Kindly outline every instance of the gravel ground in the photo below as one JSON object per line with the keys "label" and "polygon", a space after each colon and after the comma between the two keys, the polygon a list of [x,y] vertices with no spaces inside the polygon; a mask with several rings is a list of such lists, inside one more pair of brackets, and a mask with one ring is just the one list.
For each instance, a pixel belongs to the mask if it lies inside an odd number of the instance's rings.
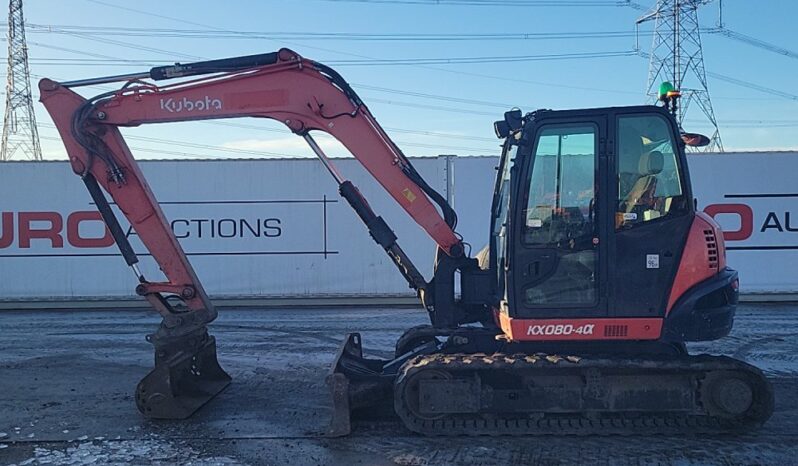
{"label": "gravel ground", "polygon": [[349,438],[324,438],[331,406],[324,380],[334,353],[346,332],[361,330],[366,350],[373,356],[389,357],[395,341],[405,328],[426,321],[422,311],[399,309],[356,309],[224,310],[210,329],[217,338],[220,363],[233,377],[233,384],[188,421],[149,421],[138,415],[132,395],[136,383],[152,367],[152,347],[142,337],[157,326],[158,316],[145,311],[35,312],[3,312],[0,321],[0,465],[61,464],[71,465],[106,464],[200,465],[255,464],[296,465],[321,464],[407,465],[540,464],[798,464],[798,304],[741,306],[732,335],[721,341],[691,346],[691,351],[732,355],[764,368],[776,389],[776,413],[760,432],[734,437],[611,437],[425,438],[408,433],[396,419],[357,425]]}

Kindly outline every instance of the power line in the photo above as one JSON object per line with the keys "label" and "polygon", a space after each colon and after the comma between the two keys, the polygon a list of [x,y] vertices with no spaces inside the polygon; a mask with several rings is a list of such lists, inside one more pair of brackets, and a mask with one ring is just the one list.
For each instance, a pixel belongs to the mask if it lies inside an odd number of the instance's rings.
{"label": "power line", "polygon": [[501,56],[463,57],[412,58],[398,59],[374,59],[352,60],[329,60],[325,63],[336,66],[354,66],[417,65],[438,65],[461,64],[494,63],[520,62],[554,60],[584,59],[632,56],[638,53],[634,50],[626,50],[624,51],[613,51],[591,52],[568,53],[533,55]]}
{"label": "power line", "polygon": [[141,14],[145,14],[152,17],[156,17],[169,20],[176,21],[186,24],[203,27],[209,27],[208,25],[200,23],[193,22],[185,19],[172,17],[172,16],[163,15],[147,11],[140,10],[120,5],[112,3],[105,2],[100,0],[86,0],[89,2],[101,5],[126,11],[133,12]]}
{"label": "power line", "polygon": [[[95,66],[142,66],[169,63],[173,61],[152,59],[144,60],[117,59],[104,55],[87,53],[83,51],[33,42],[29,42],[33,45],[92,56],[109,58],[91,60],[85,59],[50,58],[31,59],[32,63],[51,66],[66,65]],[[512,108],[512,104],[497,103],[414,92],[383,88],[360,84],[353,86],[361,88],[431,99],[507,108]],[[489,75],[471,72],[429,68],[438,71],[449,71],[459,74],[509,81],[552,86],[574,89],[606,92],[636,94],[630,91],[619,91],[579,86],[559,85],[523,79]],[[798,101],[798,96],[788,93],[716,73],[707,72],[707,74],[717,79],[780,97]],[[395,105],[412,106],[412,104],[384,100],[380,102]],[[623,52],[623,56],[635,54],[648,58],[649,54],[642,52],[633,52]],[[443,111],[445,107],[419,106],[417,108],[430,108]],[[444,110],[461,112],[466,111],[461,109],[446,109]],[[397,63],[395,64],[418,65],[417,63]],[[552,59],[557,59],[556,56],[548,56]],[[374,60],[373,64],[381,64]],[[572,53],[569,58],[575,58]],[[497,57],[501,59],[510,57]],[[361,62],[366,63],[367,59]],[[343,63],[338,63],[339,67]]]}
{"label": "power line", "polygon": [[[419,135],[449,139],[467,140],[496,143],[494,138],[465,135],[436,131],[407,129],[387,126],[386,130],[396,133]],[[422,108],[464,114],[477,114],[496,117],[496,113],[481,112],[467,109],[427,105],[393,101],[382,99],[366,99],[370,102],[377,102],[392,105],[396,105],[414,108]],[[223,126],[286,134],[292,134],[288,129],[267,128],[250,124],[219,121],[201,121],[201,123]],[[455,98],[418,93],[429,98],[440,98],[444,100],[451,100]],[[114,90],[108,86],[88,86],[104,92]],[[372,87],[382,92],[404,92],[387,88]],[[481,102],[486,105],[499,106],[506,108],[512,108],[504,104]],[[436,146],[436,148],[450,149],[454,146]],[[411,146],[415,144],[406,142],[401,144]],[[40,79],[44,76],[36,75],[31,76]],[[470,101],[469,103],[475,104],[482,101]],[[469,150],[478,150],[474,148],[465,148]],[[50,78],[58,80],[58,78]]]}
{"label": "power line", "polygon": [[354,88],[369,90],[380,92],[417,97],[429,99],[440,100],[477,105],[503,108],[504,109],[510,109],[519,105],[515,104],[492,102],[472,99],[468,99],[431,94],[380,87],[363,84],[351,83]]}
{"label": "power line", "polygon": [[[383,127],[390,132],[419,135],[449,139],[468,140],[495,143],[497,139],[493,138],[464,135],[459,134],[425,130],[414,130],[403,128],[391,127]],[[269,128],[243,123],[237,123],[226,121],[215,121],[201,120],[200,123],[261,131],[278,133],[286,135],[293,134],[288,129]],[[473,151],[486,151],[484,148],[461,147],[442,145],[435,145],[397,141],[397,144],[446,150],[451,149]],[[459,114],[468,113],[474,113],[474,110],[457,109],[446,107],[423,106],[416,105],[423,108],[429,108],[437,110],[455,112]],[[113,89],[108,86],[101,86],[94,85],[86,87],[94,88],[106,92]],[[383,101],[393,105],[400,104],[406,106],[414,106],[414,104]],[[394,90],[386,88],[375,88],[385,92],[389,92]],[[279,156],[298,157],[297,155],[285,154],[276,154]],[[43,76],[32,74],[31,76],[39,79],[43,78]],[[212,149],[219,150],[228,150],[217,146]],[[256,155],[271,155],[267,153],[259,153]],[[483,114],[494,116],[493,112],[489,114],[483,112]],[[132,136],[133,139],[144,136]],[[50,79],[60,80],[60,78],[52,78]],[[428,97],[435,97],[429,94]],[[46,123],[42,126],[48,126]],[[174,141],[169,141],[170,144]]]}
{"label": "power line", "polygon": [[[469,75],[492,79],[498,79],[508,81],[521,82],[533,84],[552,86],[575,89],[600,91],[605,92],[638,94],[634,92],[582,87],[580,86],[573,86],[561,85],[549,83],[537,82],[530,80],[509,78],[506,76],[496,76],[443,69],[422,65],[409,65],[437,71],[441,71],[463,75]],[[202,24],[171,17],[160,15],[131,8],[127,8],[95,0],[87,0],[107,6],[121,9],[151,16],[164,18],[182,23],[191,24],[203,27],[213,27]],[[332,52],[337,53],[365,58],[372,58],[349,53],[332,50]],[[446,109],[454,111],[462,112],[462,109]],[[215,124],[227,124],[219,122],[208,122]],[[185,55],[178,52],[172,52],[176,55]],[[89,37],[80,37],[89,40]],[[218,28],[215,28],[220,31],[225,31]],[[628,4],[632,2],[622,2]],[[431,98],[425,96],[421,98]],[[419,134],[415,130],[414,134]],[[396,131],[397,127],[392,129]],[[449,100],[445,98],[443,100]]]}
{"label": "power line", "polygon": [[[66,25],[49,25],[26,23],[30,33],[65,34],[85,38],[91,36],[154,37],[204,39],[289,40],[325,40],[368,41],[480,41],[511,40],[566,40],[639,37],[653,35],[654,32],[614,31],[547,32],[489,33],[421,33],[417,34],[397,33],[310,32],[280,32],[230,31],[206,29],[196,30],[168,28],[142,28]],[[700,32],[718,35],[752,45],[791,58],[798,58],[798,52],[793,51],[729,29],[717,28],[702,28]]]}
{"label": "power line", "polygon": [[611,7],[626,6],[630,3],[626,1],[600,0],[316,0],[337,3],[360,3],[383,4],[414,5],[439,6],[503,6],[526,7],[583,7],[587,6],[596,7]]}
{"label": "power line", "polygon": [[[442,68],[438,68],[427,65],[411,65],[408,66],[414,66],[419,68],[454,74],[471,76],[508,82],[515,82],[575,90],[583,90],[599,92],[606,92],[620,94],[630,94],[639,95],[636,92],[621,90],[604,89],[592,87],[567,85],[556,83],[551,83],[519,78],[514,78],[506,76],[500,76]],[[151,12],[113,4],[98,0],[87,0],[87,1],[108,7],[137,13],[148,16],[166,19],[180,23],[223,31],[229,32],[231,31],[220,28],[179,18],[157,14]],[[321,50],[333,53],[367,59],[375,59],[373,57],[312,46],[306,46],[314,49]],[[617,2],[627,6],[633,2],[627,0]],[[283,41],[283,43],[291,44],[292,43]]]}
{"label": "power line", "polygon": [[[29,60],[35,64],[54,66],[147,66],[173,62],[168,60],[149,59],[145,60],[105,59],[94,59],[41,58]],[[517,105],[468,99],[439,95],[385,88],[360,84],[352,84],[357,88],[417,97],[421,98],[486,106],[509,109]],[[792,94],[716,73],[707,71],[706,74],[720,80],[790,100],[798,100],[798,96]],[[475,112],[468,110],[435,106],[428,106],[403,102],[375,99],[370,101],[393,105],[446,111],[478,113],[484,115],[494,115],[493,113]],[[540,84],[553,85],[518,78],[500,77],[478,73],[459,71],[454,72],[460,74],[534,84]],[[634,92],[614,91],[578,86],[559,85],[558,87],[587,90],[635,94]],[[32,42],[38,46],[43,46],[70,52],[88,54],[82,51]],[[639,55],[648,58],[649,54],[645,52],[634,52]],[[449,71],[435,68],[431,68],[440,71]],[[530,105],[526,108],[534,108],[534,105]],[[105,55],[91,54],[103,57]],[[730,99],[739,99],[737,96]]]}
{"label": "power line", "polygon": [[[754,90],[791,100],[798,100],[798,95],[793,94],[782,91],[757,84],[714,72],[706,71],[706,75],[738,86]],[[646,52],[640,51],[637,53],[642,57],[647,59],[651,56]]]}
{"label": "power line", "polygon": [[[398,133],[419,135],[449,139],[468,140],[481,141],[494,143],[498,140],[494,137],[483,137],[435,131],[421,130],[415,130],[385,126],[384,129],[391,132]],[[288,129],[263,128],[259,126],[248,124],[217,121],[201,121],[202,123],[246,129],[250,129],[262,131],[278,132],[284,134],[292,134]]]}
{"label": "power line", "polygon": [[[577,90],[582,90],[620,94],[638,95],[637,92],[623,90],[607,89],[583,86],[576,86],[543,82],[526,79],[492,75],[488,74],[441,68],[426,65],[410,64],[410,66],[436,71],[508,82],[514,82]],[[87,1],[108,7],[173,21],[185,24],[207,28],[223,32],[236,32],[188,20],[160,14],[105,2],[100,0],[87,0]],[[639,10],[647,10],[647,8],[631,0],[619,0],[615,1],[604,1],[600,3],[611,3],[615,6],[630,7]],[[369,59],[374,59],[371,57],[318,47],[307,46],[307,47],[334,53]],[[770,90],[765,92],[765,87],[747,83],[751,88],[785,98],[780,91]],[[419,3],[434,5],[441,4],[441,0],[432,0],[425,2],[419,1]],[[565,0],[555,2],[550,1],[542,3],[555,3],[559,5],[565,5],[572,2]],[[372,0],[376,3],[394,3],[395,1],[383,0]],[[641,56],[648,58],[650,54],[639,52]],[[737,79],[735,83],[745,83]],[[721,79],[735,79],[726,77],[722,78],[717,75]],[[536,0],[529,3],[541,3]],[[322,1],[337,1],[335,0],[318,0]],[[177,51],[173,53],[183,55]],[[788,98],[792,99],[791,94]],[[358,0],[350,0],[357,2]]]}
{"label": "power line", "polygon": [[[450,139],[467,140],[495,143],[498,139],[494,138],[464,135],[453,133],[438,132],[434,131],[416,130],[392,127],[384,127],[388,132],[418,135]],[[285,135],[289,135],[293,134],[288,129],[267,128],[256,125],[241,123],[236,123],[224,121],[215,121],[201,120],[200,123],[209,124],[217,126],[224,126],[242,129],[247,129],[277,133]]]}
{"label": "power line", "polygon": [[248,31],[230,31],[207,29],[196,30],[168,28],[136,28],[122,27],[28,24],[31,33],[48,34],[66,34],[79,33],[86,36],[156,37],[208,39],[225,39],[320,40],[377,41],[475,41],[498,40],[561,40],[636,37],[635,31],[590,31],[568,32],[526,32],[512,33],[508,32],[488,33],[367,33],[341,32],[270,32]]}
{"label": "power line", "polygon": [[[467,103],[475,105],[485,105],[504,108],[510,108],[517,105],[502,103],[485,102],[472,99],[466,99],[392,89],[383,88],[359,84],[353,84],[355,87],[418,97],[439,100]],[[544,85],[572,89],[634,94],[636,93],[628,91],[617,91],[601,89],[589,87],[575,86],[547,83],[517,78],[511,78],[503,76],[494,76],[477,73],[460,71],[456,71],[416,65],[421,68],[425,68],[437,71],[452,72],[459,74],[469,75],[486,78],[540,85]],[[119,66],[135,63],[145,63],[152,64],[165,62],[162,60],[120,60]],[[51,47],[46,44],[34,43],[39,46],[48,47],[79,54],[87,54],[78,50],[59,47]],[[106,55],[90,54],[90,56],[110,59],[110,61],[104,62],[98,61],[97,63],[109,64],[115,58]],[[57,61],[49,64],[56,64],[61,63]],[[534,108],[534,105],[529,105],[528,108]],[[68,59],[57,59],[61,61]],[[392,100],[391,104],[396,104]],[[457,109],[458,112],[462,110]]]}
{"label": "power line", "polygon": [[[251,150],[212,145],[179,140],[157,138],[144,136],[132,135],[128,135],[124,138],[139,141],[166,144],[172,146],[178,146],[224,152],[229,152],[247,155],[277,157],[302,157],[302,155],[258,150]],[[444,150],[452,150],[478,152],[486,151],[486,148],[481,148],[457,146],[396,141],[396,143],[403,146],[435,149]],[[54,125],[44,123],[39,125],[40,127],[55,128]]]}
{"label": "power line", "polygon": [[730,83],[739,86],[765,93],[777,96],[791,100],[798,100],[798,95],[793,94],[781,91],[746,81],[713,72],[707,71],[706,74],[716,79]]}
{"label": "power line", "polygon": [[114,59],[121,61],[124,60],[112,56],[100,54],[73,49],[36,42],[28,41],[28,45],[34,45],[37,47],[41,47],[61,51],[78,54],[95,58]]}
{"label": "power line", "polygon": [[[275,157],[302,157],[302,155],[268,151],[239,149],[240,148],[230,148],[222,146],[217,146],[186,141],[150,137],[133,135],[127,135],[123,138],[144,142],[149,142],[190,148],[210,150],[214,151],[235,153],[245,155]],[[51,124],[42,123],[38,126],[45,128],[55,129],[56,127]]]}
{"label": "power line", "polygon": [[[637,92],[620,90],[614,90],[583,86],[575,86],[556,83],[549,83],[526,79],[507,76],[499,76],[460,70],[454,70],[426,65],[412,63],[407,65],[425,69],[454,74],[477,77],[508,82],[514,82],[570,89],[623,94],[637,94]],[[187,20],[108,3],[98,0],[86,0],[91,2],[109,7],[137,13],[144,15],[166,19],[177,22],[205,28],[212,28],[217,31],[232,32],[219,28],[214,28],[208,25]],[[725,79],[730,82],[784,98],[794,99],[792,95],[754,84],[712,73],[707,73],[719,79]],[[316,47],[312,47],[319,49],[341,54],[367,59],[375,58],[361,55]],[[640,5],[630,1],[617,1],[618,6],[630,6],[640,10]],[[641,51],[640,55],[648,58],[648,54]],[[179,52],[173,52],[177,55],[186,55]]]}
{"label": "power line", "polygon": [[[537,61],[583,59],[632,56],[637,54],[636,50],[627,50],[623,51],[587,52],[532,55],[497,56],[457,57],[379,59],[339,60],[328,60],[324,63],[333,66],[378,66],[401,65],[438,65],[463,64],[499,63]],[[173,61],[165,60],[129,60],[107,59],[40,58],[31,60],[36,64],[51,65],[92,66],[116,66],[151,65],[161,63],[173,63]]]}
{"label": "power line", "polygon": [[[92,41],[105,43],[113,45],[122,46],[133,49],[171,56],[174,56],[176,53],[171,51],[158,48],[144,46],[128,42],[93,36],[89,36],[84,34],[71,32],[65,34],[76,37],[87,39]],[[185,58],[193,60],[203,60],[199,56],[181,53],[177,53],[179,55]]]}
{"label": "power line", "polygon": [[798,52],[776,45],[758,39],[723,27],[713,30],[712,33],[716,33],[725,37],[744,43],[793,59],[798,59]]}
{"label": "power line", "polygon": [[[461,114],[480,115],[494,117],[500,116],[498,112],[490,112],[453,107],[431,105],[409,102],[376,98],[365,99],[370,103],[380,103],[395,106],[433,110]],[[499,107],[505,109],[509,109],[514,107],[513,105],[497,104],[479,101],[472,101],[469,99],[461,99],[443,96],[437,96],[429,94],[413,93],[417,96],[432,99],[468,103],[474,105],[485,105],[493,107]],[[393,90],[383,88],[381,92],[392,92]],[[396,93],[405,95],[409,94],[397,90]]]}
{"label": "power line", "polygon": [[441,111],[460,114],[477,115],[495,117],[499,115],[495,112],[488,112],[473,110],[451,107],[413,103],[375,98],[369,98],[367,102],[372,102],[381,103],[389,105],[423,109]]}
{"label": "power line", "polygon": [[[545,32],[535,32],[461,33],[365,33],[343,32],[282,32],[230,31],[206,29],[197,30],[168,28],[139,28],[96,26],[62,25],[49,25],[26,23],[30,33],[64,34],[81,37],[90,36],[153,37],[202,39],[289,40],[317,40],[372,41],[453,41],[568,40],[616,38],[627,38],[653,35],[653,32],[613,31]],[[762,40],[724,27],[700,28],[702,33],[718,35],[763,49],[789,58],[798,59],[798,52]]]}
{"label": "power line", "polygon": [[[218,159],[216,158],[226,159],[230,157],[221,156],[212,154],[200,154],[158,149],[146,148],[142,147],[128,146],[132,151],[139,152],[153,153],[161,155],[169,155],[173,156],[195,158],[199,159],[206,158],[211,158]],[[41,139],[50,141],[61,142],[61,138],[52,136],[41,136]],[[295,158],[305,158],[300,156]]]}
{"label": "power line", "polygon": [[51,66],[108,66],[121,67],[125,66],[146,67],[150,67],[163,64],[174,64],[174,61],[164,60],[159,60],[107,59],[87,59],[53,58],[48,57],[44,58],[32,58],[28,61],[32,64]]}
{"label": "power line", "polygon": [[[350,84],[357,89],[363,89],[386,93],[417,97],[427,99],[461,103],[473,105],[501,108],[506,110],[518,106],[517,104],[491,102],[479,100],[454,97],[388,88],[354,83]],[[459,113],[466,112],[473,113],[473,110],[454,109],[442,107],[432,107],[428,106],[418,108],[433,108],[437,110],[455,111]],[[374,99],[372,101],[395,105],[413,106],[409,103]],[[154,64],[159,61],[147,60],[129,60],[135,64]],[[494,116],[496,113],[486,113],[482,112],[481,114]],[[110,88],[102,87],[101,90],[111,90]],[[71,51],[79,53],[79,51],[69,49]],[[34,59],[36,63],[41,64],[40,62]],[[528,108],[535,107],[529,104]],[[40,60],[51,60],[49,59],[37,59]],[[101,61],[97,63],[107,63]],[[67,60],[65,59],[56,59],[59,60]],[[90,61],[88,64],[94,63]]]}
{"label": "power line", "polygon": [[[727,123],[748,123],[771,124],[798,124],[798,119],[786,119],[750,118],[748,119],[729,119],[723,120]],[[698,120],[685,120],[688,121],[695,122]]]}

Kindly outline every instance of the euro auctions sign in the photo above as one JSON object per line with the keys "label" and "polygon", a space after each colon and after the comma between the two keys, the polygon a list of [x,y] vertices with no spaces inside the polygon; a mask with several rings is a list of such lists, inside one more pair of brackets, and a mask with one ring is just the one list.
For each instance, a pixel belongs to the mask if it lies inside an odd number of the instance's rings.
{"label": "euro auctions sign", "polygon": [[[763,203],[760,215],[755,212],[751,204],[757,204],[756,199],[785,199],[798,198],[798,194],[792,193],[770,193],[766,194],[736,194],[726,195],[727,198],[743,198],[742,202],[734,203],[712,204],[705,207],[704,212],[716,218],[720,215],[735,215],[739,226],[735,229],[724,230],[724,239],[728,242],[733,242],[749,240],[753,237],[755,230],[759,233],[798,233],[798,217],[789,210],[775,206],[773,202]],[[797,247],[792,244],[776,245],[729,246],[733,249],[789,250]],[[780,242],[790,242],[791,236],[781,235],[769,235]]]}
{"label": "euro auctions sign", "polygon": [[[281,297],[414,295],[348,205],[340,200],[336,186],[322,165],[313,159],[287,160],[145,161],[140,164],[175,234],[211,296]],[[130,297],[136,284],[83,185],[65,162],[12,162],[0,164],[0,300],[21,300]],[[695,154],[689,157],[691,178],[699,208],[715,218],[724,229],[729,265],[739,271],[742,293],[798,293],[798,199],[798,183],[793,182],[798,169],[798,153],[733,153],[720,155]],[[458,231],[478,251],[487,241],[489,214],[497,157],[445,157],[416,159],[414,165],[434,188],[451,199],[459,215]],[[359,187],[377,213],[383,216],[397,234],[400,244],[427,277],[431,277],[435,244],[352,158],[337,162],[343,173]],[[159,268],[116,207],[112,206],[141,262],[146,278],[156,282],[162,279]]]}
{"label": "euro auctions sign", "polygon": [[[283,219],[280,215],[282,211],[290,209],[292,213],[317,204],[323,205],[319,213],[316,209],[300,217],[303,221],[302,232],[321,227],[321,237],[326,236],[326,204],[338,202],[325,198],[316,200],[222,201],[210,200],[163,202],[162,207],[165,211],[174,210],[169,208],[170,203],[182,206],[180,213],[169,220],[172,231],[185,247],[189,247],[189,255],[214,254],[200,252],[204,243],[213,242],[213,250],[221,247],[220,255],[241,254],[332,254],[337,253],[317,244],[319,238],[313,238],[302,250],[285,250],[277,239],[283,236]],[[116,252],[83,251],[113,247],[115,242],[97,210],[82,210],[63,213],[55,211],[9,212],[0,212],[0,249],[18,249],[17,254],[0,252],[0,257],[47,257],[116,256]],[[143,246],[138,242],[135,230],[127,224],[123,229],[128,240],[137,246],[138,254],[148,255]],[[236,207],[242,205],[269,205],[269,209],[241,209]],[[123,214],[117,210],[116,217],[125,224]],[[251,241],[259,238],[276,240],[269,242]],[[234,252],[223,246],[234,246],[241,251]],[[260,214],[265,210],[273,217],[265,218]],[[201,206],[195,208],[185,206]]]}
{"label": "euro auctions sign", "polygon": [[720,155],[690,155],[689,161],[695,196],[701,209],[716,219],[723,229],[730,266],[740,271],[741,290],[749,292],[798,292],[798,272],[794,267],[798,260],[798,184],[795,180],[795,175],[798,171],[798,152],[776,152],[772,153],[731,153]]}
{"label": "euro auctions sign", "polygon": [[[341,201],[335,183],[323,166],[315,159],[272,160],[174,161],[141,161],[141,167],[175,235],[210,296],[261,296],[290,297],[384,295],[409,295],[409,290],[385,254],[369,237],[368,232],[346,203]],[[0,166],[0,300],[95,298],[133,297],[136,282],[80,179],[72,173],[68,163],[64,162],[10,162]],[[354,159],[339,161],[340,169],[354,181],[405,241],[404,250],[418,259],[421,267],[431,269],[434,246]],[[111,206],[140,261],[139,265],[149,281],[164,280],[160,269],[116,205]],[[420,159],[416,167],[438,189],[445,190],[445,180],[438,175],[439,158]]]}

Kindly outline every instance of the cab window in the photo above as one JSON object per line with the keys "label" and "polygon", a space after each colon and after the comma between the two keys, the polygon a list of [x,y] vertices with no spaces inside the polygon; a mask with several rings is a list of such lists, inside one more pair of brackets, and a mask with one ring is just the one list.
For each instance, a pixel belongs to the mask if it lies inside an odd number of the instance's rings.
{"label": "cab window", "polygon": [[595,126],[575,125],[544,128],[540,134],[537,145],[527,201],[524,242],[531,245],[565,245],[576,238],[592,240],[593,235],[595,151],[596,130]]}
{"label": "cab window", "polygon": [[615,223],[616,229],[631,228],[638,225],[682,212],[686,209],[681,176],[676,154],[678,150],[668,121],[660,115],[650,115],[622,116],[618,118],[618,191]]}
{"label": "cab window", "polygon": [[501,290],[504,288],[504,270],[506,263],[507,219],[510,198],[510,176],[518,151],[518,146],[512,147],[505,147],[500,165],[501,171],[497,185],[497,190],[498,196],[494,214],[493,223],[491,230],[491,239],[493,243],[493,253],[495,254],[498,289]]}
{"label": "cab window", "polygon": [[527,267],[530,274],[536,278],[524,284],[524,303],[528,306],[594,306],[598,301],[597,274],[598,265],[596,207],[596,194],[597,126],[583,123],[546,126],[539,131],[529,182],[525,206],[522,242],[528,247],[542,251]]}

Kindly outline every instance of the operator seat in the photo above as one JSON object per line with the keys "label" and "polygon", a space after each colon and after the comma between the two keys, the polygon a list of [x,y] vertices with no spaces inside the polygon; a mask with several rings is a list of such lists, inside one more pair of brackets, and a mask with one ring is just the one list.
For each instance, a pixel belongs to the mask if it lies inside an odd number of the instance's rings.
{"label": "operator seat", "polygon": [[636,181],[630,190],[625,200],[625,212],[630,213],[637,206],[650,204],[653,200],[656,189],[657,181],[657,175],[662,172],[664,165],[664,159],[663,154],[659,151],[652,151],[641,155],[638,169],[640,176]]}
{"label": "operator seat", "polygon": [[620,134],[618,146],[619,160],[619,172],[618,176],[619,188],[618,196],[619,204],[619,212],[624,212],[623,202],[628,196],[634,184],[640,177],[639,168],[641,155],[645,153],[643,141],[638,131],[634,128],[630,126],[622,126],[620,129]]}

